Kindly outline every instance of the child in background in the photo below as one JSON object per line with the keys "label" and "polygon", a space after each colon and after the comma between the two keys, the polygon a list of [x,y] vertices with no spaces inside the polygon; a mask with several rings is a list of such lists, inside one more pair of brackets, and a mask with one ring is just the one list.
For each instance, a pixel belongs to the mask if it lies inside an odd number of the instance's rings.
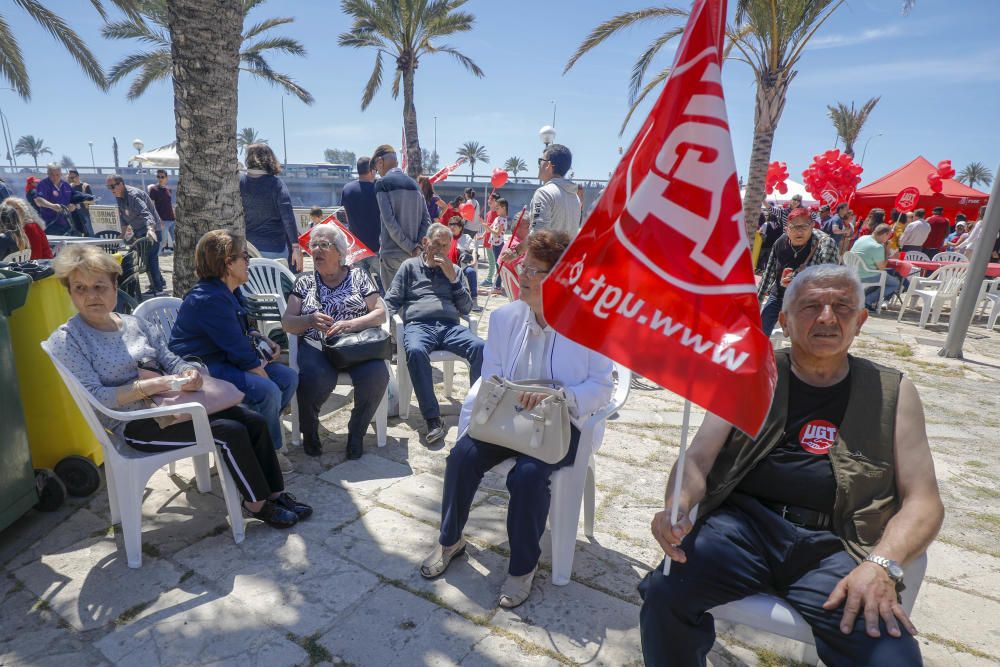
{"label": "child in background", "polygon": [[310,208],[309,216],[310,220],[309,224],[309,228],[312,229],[316,225],[320,223],[325,217],[322,207],[314,206]]}
{"label": "child in background", "polygon": [[459,266],[466,279],[473,304],[472,311],[477,312],[482,312],[477,300],[478,294],[477,275],[474,263],[475,241],[472,237],[464,233],[465,222],[460,215],[452,215],[447,224],[452,234],[452,240],[449,252],[449,258],[452,263]]}
{"label": "child in background", "polygon": [[[490,226],[489,233],[489,240],[491,247],[492,257],[497,264],[499,264],[499,257],[504,247],[505,239],[508,223],[508,203],[506,199],[502,198],[497,198],[495,205],[495,209],[498,215]],[[500,293],[501,283],[500,271],[498,266],[494,284],[494,293]]]}

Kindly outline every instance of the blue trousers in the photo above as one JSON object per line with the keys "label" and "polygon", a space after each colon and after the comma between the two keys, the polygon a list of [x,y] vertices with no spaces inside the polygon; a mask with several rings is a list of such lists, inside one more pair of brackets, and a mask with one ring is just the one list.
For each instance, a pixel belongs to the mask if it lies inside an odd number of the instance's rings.
{"label": "blue trousers", "polygon": [[406,323],[403,330],[403,343],[406,356],[406,361],[411,381],[423,418],[428,420],[440,417],[440,408],[434,392],[432,372],[429,356],[431,352],[441,350],[451,352],[466,359],[470,364],[470,385],[480,378],[482,366],[484,341],[478,338],[465,326],[459,323],[419,321]]}
{"label": "blue trousers", "polygon": [[[303,342],[299,344],[299,383],[296,397],[299,409],[300,429],[305,441],[319,444],[319,415],[321,408],[336,386],[339,371],[331,365],[322,352]],[[351,366],[346,372],[350,375],[354,391],[354,402],[348,426],[348,444],[355,442],[360,445],[388,384],[389,373],[384,360],[371,360]]]}
{"label": "blue trousers", "polygon": [[166,290],[166,284],[161,272],[159,264],[159,259],[160,241],[158,240],[149,246],[147,258],[147,274],[150,284],[150,289],[155,292],[160,292]]}
{"label": "blue trousers", "polygon": [[468,284],[470,295],[475,304],[478,295],[477,272],[475,268],[472,265],[461,268],[466,278]]}
{"label": "blue trousers", "polygon": [[[880,292],[877,285],[878,281],[878,275],[866,278],[862,278],[861,281],[866,287],[865,306],[871,308],[876,307]],[[884,298],[887,299],[897,292],[901,284],[900,278],[892,272],[886,273],[886,282]],[[866,286],[872,283],[876,284],[873,289]]]}
{"label": "blue trousers", "polygon": [[660,567],[649,574],[638,587],[643,600],[640,616],[643,655],[647,666],[703,666],[715,639],[714,620],[708,609],[760,592],[770,592],[786,599],[812,627],[818,656],[828,667],[847,667],[855,665],[897,667],[922,664],[918,643],[901,626],[901,638],[890,637],[880,619],[880,639],[866,635],[864,614],[859,614],[852,632],[846,636],[838,629],[844,608],[828,611],[821,607],[838,582],[857,566],[833,532],[796,527],[749,496],[735,493],[697,525],[682,542],[688,562],[672,563],[670,574],[665,578]]}
{"label": "blue trousers", "polygon": [[485,473],[506,459],[516,457],[516,462],[507,475],[506,485],[510,494],[507,517],[507,531],[511,554],[508,574],[519,576],[527,574],[535,568],[541,552],[539,543],[545,528],[550,506],[550,478],[553,472],[574,462],[581,434],[575,426],[571,426],[570,448],[565,458],[552,465],[512,450],[475,439],[467,435],[460,438],[447,457],[442,504],[442,515],[439,543],[444,546],[452,546],[461,538],[475,494]]}
{"label": "blue trousers", "polygon": [[781,310],[783,299],[772,294],[769,294],[761,311],[762,329],[765,335],[770,336],[778,320],[778,316]]}
{"label": "blue trousers", "polygon": [[281,363],[269,363],[265,368],[268,380],[252,373],[245,373],[246,386],[244,404],[250,409],[264,417],[267,422],[268,430],[275,449],[280,449],[283,444],[280,416],[284,408],[288,405],[298,386],[298,375],[296,371]]}

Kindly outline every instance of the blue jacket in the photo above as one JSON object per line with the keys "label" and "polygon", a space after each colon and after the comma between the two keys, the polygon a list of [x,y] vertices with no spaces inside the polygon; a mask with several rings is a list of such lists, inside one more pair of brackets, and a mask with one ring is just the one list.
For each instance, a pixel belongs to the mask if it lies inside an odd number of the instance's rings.
{"label": "blue jacket", "polygon": [[279,252],[296,247],[298,240],[298,231],[288,190],[283,182],[275,176],[266,174],[257,176],[243,174],[240,178],[240,189],[244,210],[246,233],[247,239],[259,250],[265,252]]}
{"label": "blue jacket", "polygon": [[185,296],[171,333],[171,338],[168,348],[177,356],[190,361],[201,360],[213,377],[227,381],[246,391],[245,372],[262,365],[249,336],[251,329],[240,291],[231,291],[219,278],[199,281]]}

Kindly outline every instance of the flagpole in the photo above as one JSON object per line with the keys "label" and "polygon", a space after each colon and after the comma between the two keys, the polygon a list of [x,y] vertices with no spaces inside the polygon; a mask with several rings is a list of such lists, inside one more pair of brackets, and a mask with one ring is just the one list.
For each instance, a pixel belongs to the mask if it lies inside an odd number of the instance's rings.
{"label": "flagpole", "polygon": [[[672,495],[670,523],[672,527],[677,524],[679,517],[680,498],[684,474],[684,470],[688,438],[691,407],[691,400],[685,400],[683,410],[679,452],[675,467],[675,477]],[[663,566],[663,576],[669,575],[670,567],[672,562],[670,558],[665,558]]]}

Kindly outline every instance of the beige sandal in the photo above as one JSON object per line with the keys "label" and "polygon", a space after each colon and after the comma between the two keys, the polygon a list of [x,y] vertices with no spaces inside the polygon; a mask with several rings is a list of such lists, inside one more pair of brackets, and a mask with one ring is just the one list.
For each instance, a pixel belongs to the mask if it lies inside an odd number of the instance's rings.
{"label": "beige sandal", "polygon": [[437,544],[432,552],[423,562],[420,568],[420,573],[424,578],[432,579],[437,577],[444,573],[454,558],[465,552],[466,546],[466,542],[463,536],[455,545],[447,547]]}
{"label": "beige sandal", "polygon": [[509,609],[514,608],[522,604],[530,596],[534,576],[537,571],[537,566],[527,574],[518,576],[508,575],[500,591],[499,604],[501,607]]}

